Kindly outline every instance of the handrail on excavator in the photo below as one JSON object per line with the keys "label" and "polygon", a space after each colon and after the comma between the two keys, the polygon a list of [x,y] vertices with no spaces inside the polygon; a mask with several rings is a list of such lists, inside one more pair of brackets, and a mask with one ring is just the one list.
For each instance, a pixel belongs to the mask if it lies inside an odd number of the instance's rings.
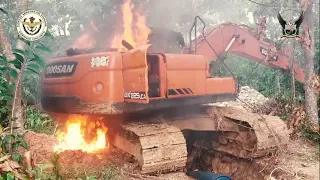
{"label": "handrail on excavator", "polygon": [[194,41],[195,43],[194,52],[196,52],[197,38],[197,22],[198,18],[202,23],[203,25],[202,34],[205,39],[204,32],[204,31],[206,27],[206,25],[202,18],[199,16],[195,16],[193,24],[189,32],[189,44],[190,42],[189,52],[190,54],[193,53],[191,49],[192,47],[192,32],[194,28],[195,30],[194,36],[195,34],[194,38],[195,37]]}
{"label": "handrail on excavator", "polygon": [[[190,54],[195,53],[196,53],[197,45],[197,20],[199,19],[202,23],[203,24],[202,33],[203,38],[210,48],[216,55],[219,58],[217,59],[221,58],[214,49],[211,45],[206,38],[205,33],[205,29],[206,25],[202,18],[199,16],[195,16],[194,22],[190,30],[189,35],[189,39],[190,43],[189,52]],[[191,38],[193,29],[195,29],[195,37],[194,42],[195,48],[194,46],[194,51],[193,53],[191,49],[192,45],[192,41]],[[223,61],[222,62],[222,63],[227,69],[233,77],[234,79],[238,79],[236,77]],[[234,35],[237,36],[238,38],[238,35]],[[230,48],[228,47],[227,47],[228,49]],[[224,58],[223,56],[222,58]]]}
{"label": "handrail on excavator", "polygon": [[[226,58],[224,57],[220,57],[211,45],[206,38],[205,33],[206,24],[200,16],[195,16],[193,25],[192,26],[189,32],[189,44],[190,42],[189,52],[190,54],[195,53],[196,53],[197,47],[197,25],[198,19],[202,22],[203,26],[202,30],[202,34],[203,38],[208,45],[211,49],[216,55],[219,58]],[[222,62],[222,63],[230,73],[234,79],[238,82],[238,77],[236,77],[233,73],[223,61]],[[193,44],[194,42],[194,51],[192,51],[192,32],[194,28],[194,32],[195,38]],[[235,35],[235,37],[232,41],[228,46],[226,49],[227,52],[229,49],[234,40],[234,39],[239,37],[239,35]],[[239,83],[237,83],[237,90],[239,90]],[[212,67],[210,64],[209,69],[213,68]],[[208,71],[211,72],[211,70]]]}

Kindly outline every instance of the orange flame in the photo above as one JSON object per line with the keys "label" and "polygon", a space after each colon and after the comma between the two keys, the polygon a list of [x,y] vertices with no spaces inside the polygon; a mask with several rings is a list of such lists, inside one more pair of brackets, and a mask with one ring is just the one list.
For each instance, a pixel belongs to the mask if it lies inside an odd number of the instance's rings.
{"label": "orange flame", "polygon": [[[110,43],[110,47],[118,49],[118,51],[124,51],[127,49],[122,46],[121,41],[124,39],[134,47],[141,45],[147,44],[148,36],[151,32],[146,23],[146,17],[141,13],[141,9],[132,4],[131,0],[125,0],[124,4],[121,5],[122,23],[116,31]],[[95,34],[99,32],[98,28],[96,26],[93,21],[90,21],[90,25],[82,36],[80,36],[72,46],[74,48],[93,48],[97,45],[97,41]]]}
{"label": "orange flame", "polygon": [[151,32],[151,31],[146,24],[146,17],[142,15],[138,14],[136,14],[137,18],[136,27],[137,31],[136,29],[136,36],[135,34],[137,45],[141,45],[146,44],[148,40],[148,36]]}
{"label": "orange flame", "polygon": [[70,115],[65,125],[66,131],[57,131],[58,144],[54,148],[54,152],[60,152],[66,150],[81,150],[84,152],[95,152],[102,149],[108,148],[109,144],[107,142],[106,138],[107,128],[103,124],[98,121],[89,121],[87,116],[75,115]]}
{"label": "orange flame", "polygon": [[92,20],[90,22],[90,26],[86,32],[80,36],[72,46],[74,48],[92,48],[96,46],[96,41],[94,37],[93,39],[93,33],[98,32],[98,28],[97,28]]}
{"label": "orange flame", "polygon": [[124,4],[123,5],[121,9],[123,13],[124,30],[123,39],[124,39],[133,46],[135,46],[135,42],[134,41],[132,25],[133,19],[133,13],[132,11],[134,7],[135,6],[131,4],[131,0],[126,0],[128,1]]}
{"label": "orange flame", "polygon": [[83,34],[83,36],[82,34],[80,38],[78,38],[74,45],[71,46],[74,48],[92,48],[96,45],[96,41],[93,38],[92,39],[90,34],[91,33],[87,32]]}
{"label": "orange flame", "polygon": [[111,43],[111,47],[118,48],[119,51],[124,51],[125,49],[121,44],[122,39],[126,40],[129,43],[134,47],[145,44],[147,44],[148,35],[149,35],[151,31],[146,24],[146,17],[138,12],[133,12],[137,9],[135,7],[131,2],[131,0],[126,0],[124,4],[121,7],[121,9],[123,17],[123,34],[115,34],[115,35]]}

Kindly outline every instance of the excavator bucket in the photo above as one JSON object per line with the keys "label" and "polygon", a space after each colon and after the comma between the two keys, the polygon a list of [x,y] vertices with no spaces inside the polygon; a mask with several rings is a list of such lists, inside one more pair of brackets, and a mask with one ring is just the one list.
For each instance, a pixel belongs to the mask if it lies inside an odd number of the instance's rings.
{"label": "excavator bucket", "polygon": [[143,45],[123,53],[123,69],[124,91],[124,96],[125,102],[147,103],[149,102],[148,91],[148,68],[146,56],[148,48],[151,46],[149,45]]}

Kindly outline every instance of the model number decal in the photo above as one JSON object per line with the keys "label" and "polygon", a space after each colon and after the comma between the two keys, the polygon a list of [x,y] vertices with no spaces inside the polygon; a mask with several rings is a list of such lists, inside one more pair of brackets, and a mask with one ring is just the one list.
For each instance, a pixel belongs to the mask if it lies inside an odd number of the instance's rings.
{"label": "model number decal", "polygon": [[265,49],[261,47],[260,50],[261,50],[261,54],[265,55],[266,57],[268,55],[268,51]]}
{"label": "model number decal", "polygon": [[[260,51],[262,55],[267,56],[268,56],[268,50],[262,47],[260,47]],[[278,56],[274,56],[273,59],[275,61],[279,60],[278,59]]]}
{"label": "model number decal", "polygon": [[145,100],[146,98],[146,93],[142,92],[125,92],[124,94],[124,98],[127,99],[134,99]]}
{"label": "model number decal", "polygon": [[109,62],[109,56],[104,56],[100,57],[92,57],[91,62],[91,67],[103,67],[108,66]]}

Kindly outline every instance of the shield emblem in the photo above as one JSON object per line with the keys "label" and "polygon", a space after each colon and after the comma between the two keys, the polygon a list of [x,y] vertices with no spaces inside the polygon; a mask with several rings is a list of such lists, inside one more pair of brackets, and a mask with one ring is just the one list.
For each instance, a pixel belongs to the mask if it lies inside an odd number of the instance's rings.
{"label": "shield emblem", "polygon": [[288,36],[295,36],[296,34],[296,25],[294,24],[288,24],[290,25],[285,25],[285,34]]}

